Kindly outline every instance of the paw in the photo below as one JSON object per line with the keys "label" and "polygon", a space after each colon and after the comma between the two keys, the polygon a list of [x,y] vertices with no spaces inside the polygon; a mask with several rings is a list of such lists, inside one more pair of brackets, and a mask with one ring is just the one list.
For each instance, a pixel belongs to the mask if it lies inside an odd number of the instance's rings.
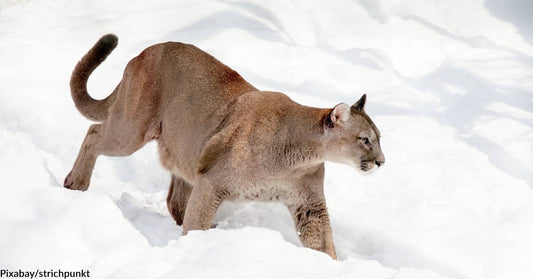
{"label": "paw", "polygon": [[88,182],[78,181],[75,180],[71,171],[67,176],[64,181],[64,187],[69,189],[74,190],[86,191],[88,188]]}

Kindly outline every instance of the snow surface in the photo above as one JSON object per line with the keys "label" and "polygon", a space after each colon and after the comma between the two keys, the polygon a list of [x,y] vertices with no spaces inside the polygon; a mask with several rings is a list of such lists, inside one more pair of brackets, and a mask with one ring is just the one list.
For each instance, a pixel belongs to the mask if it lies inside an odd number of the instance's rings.
{"label": "snow surface", "polygon": [[[144,1],[0,0],[0,269],[89,269],[93,278],[291,278],[531,278],[533,271],[533,54],[532,2],[527,0],[369,1],[280,1]],[[112,32],[119,36],[119,46],[91,77],[88,89],[95,98],[106,97],[119,81],[126,63],[148,45],[169,40],[195,44],[235,69],[259,89],[282,91],[303,104],[329,108],[339,102],[352,103],[363,93],[368,93],[367,110],[382,132],[382,147],[388,162],[377,172],[365,177],[346,166],[327,164],[325,189],[339,261],[332,261],[327,255],[301,247],[288,211],[279,204],[247,203],[225,203],[216,215],[217,228],[180,237],[181,230],[169,216],[164,202],[170,177],[159,165],[155,143],[126,158],[99,157],[89,191],[83,193],[62,189],[62,181],[70,169],[90,122],[78,114],[70,97],[68,83],[73,66],[101,35]]]}

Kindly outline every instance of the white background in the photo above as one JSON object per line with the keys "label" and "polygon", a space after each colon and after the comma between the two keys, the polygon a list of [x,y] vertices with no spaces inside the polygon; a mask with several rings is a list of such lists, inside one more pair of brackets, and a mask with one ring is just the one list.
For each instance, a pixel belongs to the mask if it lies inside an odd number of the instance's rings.
{"label": "white background", "polygon": [[[108,1],[30,0],[24,1],[0,0],[0,269],[89,269],[93,278],[327,278],[531,278],[533,251],[533,2],[525,0],[373,1],[162,1],[126,0]],[[323,107],[355,102],[363,93],[368,93],[367,111],[382,132],[382,147],[388,163],[370,176],[363,176],[346,166],[327,164],[325,189],[339,261],[333,261],[326,255],[301,246],[288,211],[280,204],[224,204],[217,214],[218,228],[181,237],[181,228],[176,226],[166,210],[165,198],[170,177],[160,166],[154,142],[128,158],[99,157],[89,191],[83,193],[62,188],[62,182],[71,167],[90,122],[77,112],[70,97],[68,84],[73,67],[98,38],[107,33],[118,34],[119,46],[89,79],[89,91],[96,99],[109,95],[119,81],[127,61],[150,45],[168,40],[195,44],[231,67],[259,89],[281,91],[302,104]]]}

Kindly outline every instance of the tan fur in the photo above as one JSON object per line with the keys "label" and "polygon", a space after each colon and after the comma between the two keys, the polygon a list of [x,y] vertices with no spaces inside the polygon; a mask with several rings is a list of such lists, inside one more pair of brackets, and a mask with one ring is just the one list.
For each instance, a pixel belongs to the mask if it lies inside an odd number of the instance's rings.
{"label": "tan fur", "polygon": [[328,253],[331,257],[336,258],[323,189],[324,173],[324,160],[345,163],[365,171],[385,162],[379,143],[379,132],[368,116],[364,113],[365,95],[352,107],[342,103],[331,109],[321,109],[299,105],[282,93],[258,91],[237,73],[208,54],[191,45],[171,42],[151,46],[128,63],[122,80],[110,97],[100,101],[92,99],[87,93],[86,84],[90,74],[116,46],[117,38],[113,35],[106,35],[99,40],[77,65],[71,79],[72,96],[77,107],[84,116],[103,123],[90,126],[72,170],[65,179],[65,188],[87,191],[97,155],[128,156],[152,139],[158,141],[161,164],[173,174],[167,201],[169,210],[178,225],[183,225],[183,234],[191,230],[208,229],[220,203],[228,199],[278,201],[285,203],[292,214],[302,242],[305,246]]}

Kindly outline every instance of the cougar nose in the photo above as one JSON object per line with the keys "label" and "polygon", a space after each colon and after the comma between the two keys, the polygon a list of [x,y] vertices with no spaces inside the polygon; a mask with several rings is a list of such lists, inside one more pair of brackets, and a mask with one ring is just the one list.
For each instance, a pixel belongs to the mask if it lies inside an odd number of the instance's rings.
{"label": "cougar nose", "polygon": [[384,161],[375,161],[375,164],[379,167],[385,163]]}

